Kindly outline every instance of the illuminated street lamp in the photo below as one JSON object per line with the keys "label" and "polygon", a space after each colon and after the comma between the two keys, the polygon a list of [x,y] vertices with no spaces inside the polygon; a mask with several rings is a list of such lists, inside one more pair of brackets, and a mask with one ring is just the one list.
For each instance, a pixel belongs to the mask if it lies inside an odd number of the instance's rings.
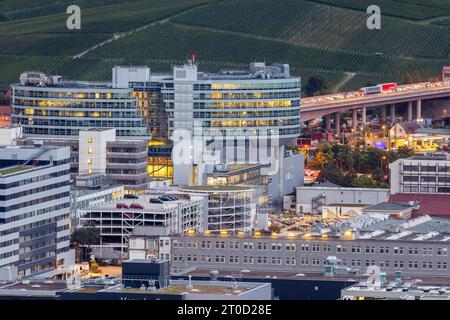
{"label": "illuminated street lamp", "polygon": [[388,158],[384,155],[383,155],[380,160],[380,166],[382,174],[383,174],[383,161],[384,161]]}

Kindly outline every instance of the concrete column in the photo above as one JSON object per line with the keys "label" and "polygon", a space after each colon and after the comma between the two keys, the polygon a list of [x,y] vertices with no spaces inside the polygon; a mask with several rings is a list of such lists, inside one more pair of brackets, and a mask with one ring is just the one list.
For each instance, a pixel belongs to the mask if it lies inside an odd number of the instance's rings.
{"label": "concrete column", "polygon": [[352,128],[354,133],[358,132],[357,131],[357,109],[353,109],[352,112]]}
{"label": "concrete column", "polygon": [[409,122],[413,120],[413,103],[414,102],[410,101],[408,103],[408,114],[407,112],[408,116],[407,115],[408,122]]}
{"label": "concrete column", "polygon": [[330,115],[326,115],[325,117],[326,125],[326,129],[329,133],[331,130],[331,117]]}
{"label": "concrete column", "polygon": [[422,104],[422,100],[417,100],[417,119],[421,119],[422,118],[421,111]]}
{"label": "concrete column", "polygon": [[336,133],[339,137],[341,133],[340,124],[340,114],[341,113],[337,112],[335,114],[335,125]]}
{"label": "concrete column", "polygon": [[388,122],[387,121],[387,117],[386,106],[382,106],[381,109],[381,121],[384,123]]}
{"label": "concrete column", "polygon": [[391,125],[395,124],[396,122],[395,108],[395,104],[391,104],[390,109]]}
{"label": "concrete column", "polygon": [[365,125],[367,121],[366,122],[367,117],[366,108],[362,108],[361,110],[362,116],[362,123],[363,127]]}

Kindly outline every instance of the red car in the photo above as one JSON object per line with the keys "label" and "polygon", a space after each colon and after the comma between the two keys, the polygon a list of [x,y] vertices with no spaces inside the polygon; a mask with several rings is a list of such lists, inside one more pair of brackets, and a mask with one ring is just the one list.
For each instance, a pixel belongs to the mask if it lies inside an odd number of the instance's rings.
{"label": "red car", "polygon": [[116,206],[117,209],[127,209],[130,207],[126,204],[122,203],[117,203]]}
{"label": "red car", "polygon": [[134,203],[130,205],[130,208],[133,209],[144,209],[144,208],[143,206],[139,204]]}

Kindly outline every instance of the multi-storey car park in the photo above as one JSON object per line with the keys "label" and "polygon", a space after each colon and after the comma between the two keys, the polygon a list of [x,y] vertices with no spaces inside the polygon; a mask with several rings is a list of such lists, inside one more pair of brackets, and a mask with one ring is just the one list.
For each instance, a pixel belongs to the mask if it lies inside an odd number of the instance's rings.
{"label": "multi-storey car park", "polygon": [[67,138],[77,138],[79,130],[94,127],[101,127],[116,128],[118,137],[138,137],[146,135],[146,128],[143,122],[137,103],[136,98],[132,96],[132,90],[128,88],[113,88],[110,83],[103,83],[72,81],[63,81],[60,76],[48,76],[42,73],[29,72],[20,74],[20,83],[10,85],[12,89],[11,109],[11,121],[15,124],[20,124],[23,128],[24,137]]}
{"label": "multi-storey car park", "polygon": [[245,186],[192,186],[179,189],[179,191],[206,196],[208,202],[207,215],[205,218],[205,229],[216,234],[223,232],[235,232],[242,231],[249,235],[255,226],[256,208],[255,189]]}
{"label": "multi-storey car park", "polygon": [[93,223],[100,232],[100,244],[96,246],[92,246],[98,256],[103,257],[125,258],[127,255],[128,241],[133,232],[135,227],[148,227],[157,230],[162,234],[183,234],[189,231],[196,232],[200,232],[204,230],[203,224],[207,205],[203,196],[187,195],[180,195],[177,200],[169,201],[158,203],[150,203],[150,198],[155,198],[156,202],[158,197],[153,195],[142,195],[137,199],[123,199],[119,201],[109,202],[98,206],[80,210],[80,224]]}

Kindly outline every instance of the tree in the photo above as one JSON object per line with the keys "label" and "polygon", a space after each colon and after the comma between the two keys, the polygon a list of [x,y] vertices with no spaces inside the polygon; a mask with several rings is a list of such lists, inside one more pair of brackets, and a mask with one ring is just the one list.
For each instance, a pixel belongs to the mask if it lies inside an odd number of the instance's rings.
{"label": "tree", "polygon": [[322,93],[323,90],[326,89],[326,84],[324,79],[320,76],[312,76],[312,78],[311,76],[305,85],[304,84],[303,90],[306,94],[308,96],[314,96],[314,95]]}
{"label": "tree", "polygon": [[403,78],[402,83],[405,84],[413,84],[415,82],[413,77],[410,73],[406,73]]}
{"label": "tree", "polygon": [[325,141],[323,142],[321,142],[318,146],[318,153],[322,156],[323,160],[321,164],[322,167],[326,166],[331,163],[332,163],[335,157],[333,150],[334,147],[332,143]]}
{"label": "tree", "polygon": [[336,159],[338,166],[344,170],[349,171],[354,171],[354,162],[353,151],[350,145],[346,144],[348,145],[335,145],[337,146]]}
{"label": "tree", "polygon": [[422,79],[422,75],[420,71],[418,70],[416,71],[415,72],[413,78],[415,83],[419,83],[423,81]]}
{"label": "tree", "polygon": [[366,176],[361,176],[353,179],[352,184],[354,187],[365,188],[374,188],[378,187],[378,183],[373,178]]}
{"label": "tree", "polygon": [[[90,246],[93,245],[98,244],[100,240],[100,234],[98,229],[93,225],[87,225],[77,229],[72,233],[71,238],[71,243],[76,246],[81,247],[84,253],[87,245],[87,248],[90,253]],[[83,260],[82,258],[78,260]],[[81,256],[84,257],[84,254]]]}

